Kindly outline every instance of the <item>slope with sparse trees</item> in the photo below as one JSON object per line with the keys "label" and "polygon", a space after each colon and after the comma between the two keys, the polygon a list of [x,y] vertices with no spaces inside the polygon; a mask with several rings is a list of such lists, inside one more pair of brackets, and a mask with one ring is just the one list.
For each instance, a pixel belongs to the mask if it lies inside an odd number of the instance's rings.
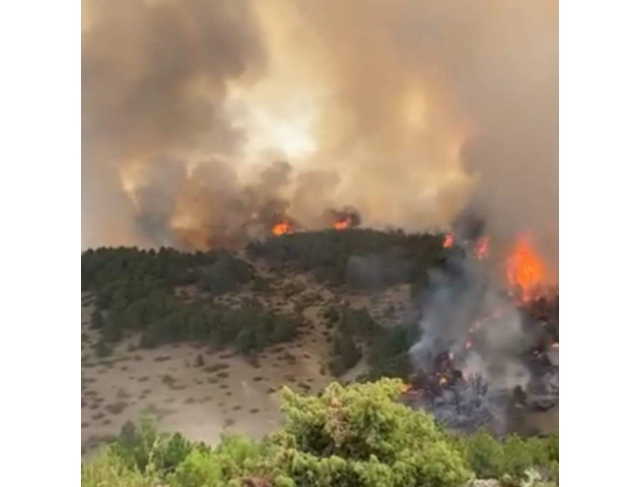
{"label": "slope with sparse trees", "polygon": [[[95,345],[98,356],[107,356],[116,344],[126,336],[138,334],[140,347],[149,348],[172,342],[187,341],[208,344],[216,348],[233,347],[242,354],[252,356],[269,346],[293,340],[298,336],[305,322],[303,312],[316,298],[304,290],[291,276],[308,274],[339,296],[345,289],[365,293],[387,288],[402,283],[418,287],[425,281],[426,271],[442,261],[441,237],[428,234],[408,235],[398,231],[385,232],[352,228],[343,232],[327,231],[299,233],[250,243],[245,252],[235,253],[222,250],[205,252],[184,252],[169,248],[145,249],[123,247],[90,249],[82,253],[82,289],[95,297],[91,326],[99,331],[101,339]],[[416,334],[416,325],[407,324],[391,328],[367,311],[338,301],[328,304],[321,318],[331,338],[327,367],[335,376],[340,375],[366,357],[372,377],[406,376],[408,367],[408,349]],[[273,293],[276,282],[285,300],[298,300],[292,311],[287,313],[264,304]],[[232,306],[225,299],[242,293],[246,295]],[[258,271],[258,262],[270,269],[270,276]],[[388,342],[390,347],[379,346]]]}

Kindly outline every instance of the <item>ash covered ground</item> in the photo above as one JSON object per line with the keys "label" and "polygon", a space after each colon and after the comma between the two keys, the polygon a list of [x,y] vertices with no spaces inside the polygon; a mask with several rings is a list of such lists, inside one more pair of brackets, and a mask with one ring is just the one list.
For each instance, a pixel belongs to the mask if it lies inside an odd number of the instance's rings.
{"label": "ash covered ground", "polygon": [[430,410],[437,419],[453,429],[471,431],[484,426],[499,436],[515,430],[521,433],[534,433],[525,429],[525,414],[549,410],[559,404],[559,294],[541,281],[542,265],[524,238],[508,259],[501,262],[506,277],[501,280],[500,267],[488,258],[488,240],[483,235],[483,225],[480,220],[467,217],[457,232],[449,233],[443,245],[459,250],[451,253],[445,264],[430,272],[421,299],[421,338],[412,348],[411,353],[414,370],[406,399],[413,406]]}
{"label": "ash covered ground", "polygon": [[[468,432],[484,427],[500,436],[513,431],[523,434],[537,434],[526,420],[528,415],[545,412],[559,405],[559,354],[557,308],[558,300],[557,296],[550,298],[543,298],[518,311],[530,340],[519,353],[511,356],[509,362],[492,361],[491,352],[482,351],[480,341],[458,356],[452,352],[441,352],[437,354],[419,349],[419,343],[413,351],[417,369],[410,380],[411,385],[406,397],[407,403],[415,407],[429,410],[440,421],[453,429]],[[542,308],[544,315],[539,314]]]}

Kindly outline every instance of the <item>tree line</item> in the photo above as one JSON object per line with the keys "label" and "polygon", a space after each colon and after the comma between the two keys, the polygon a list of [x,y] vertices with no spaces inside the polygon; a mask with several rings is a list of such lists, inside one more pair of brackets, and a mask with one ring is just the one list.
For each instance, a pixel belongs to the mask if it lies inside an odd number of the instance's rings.
{"label": "tree line", "polygon": [[[141,333],[141,347],[150,347],[177,341],[195,341],[221,347],[233,344],[241,353],[250,354],[259,351],[268,345],[291,340],[296,336],[298,321],[294,318],[265,309],[257,300],[250,300],[241,307],[232,307],[215,304],[212,298],[236,290],[252,282],[254,274],[251,264],[224,251],[187,253],[165,248],[158,251],[133,248],[103,248],[84,252],[82,256],[82,289],[94,293],[96,306],[92,318],[91,326],[101,331],[101,339],[97,345],[99,353],[107,355],[111,345],[118,342],[128,333]],[[180,286],[195,286],[197,293],[190,299],[177,296],[176,291]]]}
{"label": "tree line", "polygon": [[440,263],[451,249],[442,249],[442,236],[427,233],[417,234],[407,234],[400,230],[394,231],[383,231],[356,228],[342,231],[329,230],[313,232],[302,232],[249,243],[246,248],[247,254],[253,257],[266,259],[272,262],[292,265],[306,272],[310,272],[319,280],[334,285],[359,285],[358,279],[353,278],[358,269],[352,269],[358,258],[375,258],[374,265],[381,268],[375,280],[379,280],[382,287],[403,282],[421,284],[425,281],[427,270]]}

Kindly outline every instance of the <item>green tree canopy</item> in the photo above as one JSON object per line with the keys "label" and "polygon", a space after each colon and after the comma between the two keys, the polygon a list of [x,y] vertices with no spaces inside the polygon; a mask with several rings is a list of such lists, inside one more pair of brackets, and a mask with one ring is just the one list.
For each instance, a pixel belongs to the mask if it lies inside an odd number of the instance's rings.
{"label": "green tree canopy", "polygon": [[85,462],[82,467],[82,485],[86,487],[149,487],[159,485],[174,487],[256,486],[263,487],[461,487],[474,478],[491,477],[500,479],[508,485],[523,485],[528,473],[534,469],[540,476],[557,481],[558,460],[558,436],[525,440],[514,436],[500,442],[482,431],[471,437],[456,436],[441,428],[428,413],[409,409],[397,400],[403,386],[399,380],[386,379],[376,382],[344,387],[333,383],[319,396],[299,395],[285,388],[282,395],[286,420],[283,427],[258,443],[237,435],[225,436],[216,448],[190,442],[180,435],[159,434],[147,419],[138,425],[126,424],[119,439],[95,459]]}

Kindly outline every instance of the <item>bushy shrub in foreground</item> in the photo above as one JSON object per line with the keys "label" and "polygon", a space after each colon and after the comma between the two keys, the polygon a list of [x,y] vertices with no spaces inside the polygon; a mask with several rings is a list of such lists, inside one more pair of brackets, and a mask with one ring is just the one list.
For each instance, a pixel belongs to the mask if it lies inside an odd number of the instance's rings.
{"label": "bushy shrub in foreground", "polygon": [[348,387],[332,384],[319,396],[298,395],[287,389],[283,390],[283,402],[286,419],[284,426],[261,442],[255,442],[241,436],[226,436],[216,448],[190,442],[179,435],[160,434],[148,420],[124,428],[119,440],[82,466],[82,485],[86,487],[141,487],[163,485],[174,487],[250,486],[257,487],[459,487],[474,478],[500,478],[510,485],[520,485],[534,468],[541,477],[557,478],[558,456],[558,437],[523,440],[512,436],[501,443],[482,431],[470,437],[454,436],[437,425],[429,414],[409,409],[397,401],[402,385],[400,381],[383,379],[374,383],[356,384]]}

